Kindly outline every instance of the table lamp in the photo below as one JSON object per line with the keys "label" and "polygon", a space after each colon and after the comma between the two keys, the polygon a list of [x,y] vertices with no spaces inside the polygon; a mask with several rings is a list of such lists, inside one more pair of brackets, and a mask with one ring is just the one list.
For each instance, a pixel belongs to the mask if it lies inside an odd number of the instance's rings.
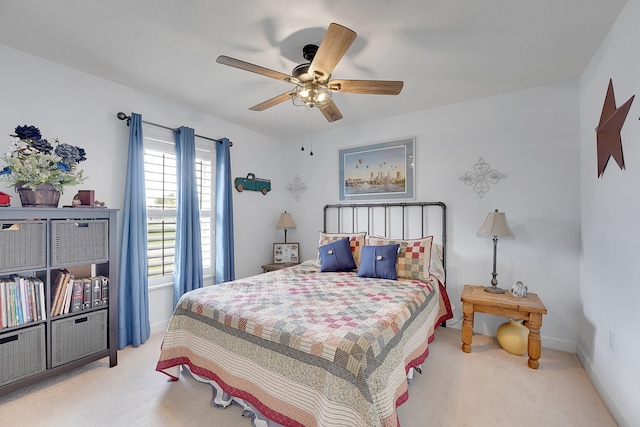
{"label": "table lamp", "polygon": [[285,212],[281,213],[275,229],[284,229],[284,243],[287,243],[287,229],[294,229],[296,226],[293,220],[291,215],[285,211]]}
{"label": "table lamp", "polygon": [[487,216],[485,222],[477,233],[477,237],[486,237],[491,236],[493,239],[493,268],[491,285],[484,288],[487,292],[500,294],[506,292],[497,286],[498,282],[497,280],[496,263],[497,247],[498,237],[504,237],[513,238],[514,236],[507,222],[506,217],[504,212],[499,212],[496,208],[495,212],[490,212]]}

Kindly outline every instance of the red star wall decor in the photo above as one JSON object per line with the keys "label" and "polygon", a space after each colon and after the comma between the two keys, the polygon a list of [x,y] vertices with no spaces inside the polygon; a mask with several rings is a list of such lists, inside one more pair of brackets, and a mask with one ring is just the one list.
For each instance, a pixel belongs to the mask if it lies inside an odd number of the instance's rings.
{"label": "red star wall decor", "polygon": [[616,108],[612,79],[610,79],[608,88],[603,107],[599,124],[596,128],[597,140],[598,178],[602,176],[605,168],[610,157],[613,157],[621,169],[625,169],[620,132],[626,118],[635,95],[634,95],[620,107]]}

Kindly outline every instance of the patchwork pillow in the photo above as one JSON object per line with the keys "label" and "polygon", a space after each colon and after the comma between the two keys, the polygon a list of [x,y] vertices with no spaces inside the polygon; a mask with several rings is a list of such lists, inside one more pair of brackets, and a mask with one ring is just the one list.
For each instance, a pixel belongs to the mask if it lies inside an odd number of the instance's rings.
{"label": "patchwork pillow", "polygon": [[427,236],[420,239],[410,239],[406,240],[396,239],[389,239],[377,236],[369,236],[369,245],[376,246],[394,244],[400,244],[397,262],[397,274],[399,278],[403,278],[424,281],[428,280],[430,273],[429,271],[430,267],[431,249],[433,236]]}
{"label": "patchwork pillow", "polygon": [[[349,238],[349,242],[356,267],[359,266],[361,249],[365,244],[365,240],[366,232],[354,233],[326,233],[320,232],[318,246],[322,246],[334,241],[347,237]],[[321,263],[319,253],[316,261],[317,265]]]}
{"label": "patchwork pillow", "polygon": [[321,261],[321,272],[331,272],[348,271],[356,269],[356,265],[353,258],[351,248],[349,242],[349,237],[343,238],[319,247],[318,250]]}
{"label": "patchwork pillow", "polygon": [[369,246],[363,246],[361,253],[361,260],[357,276],[362,277],[378,278],[394,280],[398,279],[396,268],[396,262],[400,245],[398,244],[389,244],[391,245]]}

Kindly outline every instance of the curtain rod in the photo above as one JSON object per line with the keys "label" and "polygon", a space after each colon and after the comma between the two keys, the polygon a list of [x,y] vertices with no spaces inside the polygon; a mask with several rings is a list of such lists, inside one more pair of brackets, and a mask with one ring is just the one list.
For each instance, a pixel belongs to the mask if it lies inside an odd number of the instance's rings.
{"label": "curtain rod", "polygon": [[[174,131],[176,129],[163,125],[143,120],[142,119],[142,123]],[[127,126],[131,125],[130,124],[131,117],[122,112],[117,113],[117,118],[121,120],[127,120]],[[195,136],[203,139],[212,141],[217,142],[221,142],[221,140],[203,136],[195,134]],[[233,142],[229,141],[230,146],[233,146]]]}

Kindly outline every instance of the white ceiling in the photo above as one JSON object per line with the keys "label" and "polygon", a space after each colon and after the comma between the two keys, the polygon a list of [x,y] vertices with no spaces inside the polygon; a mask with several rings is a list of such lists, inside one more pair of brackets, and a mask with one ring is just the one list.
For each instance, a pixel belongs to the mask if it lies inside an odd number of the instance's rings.
{"label": "white ceiling", "polygon": [[[291,89],[289,84],[214,62],[219,55],[226,55],[288,74],[302,61],[302,46],[311,43],[319,44],[329,23],[335,22],[354,30],[359,36],[333,72],[332,78],[398,80],[406,82],[400,96],[335,94],[333,99],[345,118],[329,124],[317,110],[305,115],[305,124],[311,119],[314,132],[469,100],[578,78],[628,0],[278,0],[0,0],[0,43],[31,54],[185,105],[280,139],[300,134],[302,112],[287,101],[262,112],[249,111],[249,107]],[[171,127],[183,123],[163,123]]]}

